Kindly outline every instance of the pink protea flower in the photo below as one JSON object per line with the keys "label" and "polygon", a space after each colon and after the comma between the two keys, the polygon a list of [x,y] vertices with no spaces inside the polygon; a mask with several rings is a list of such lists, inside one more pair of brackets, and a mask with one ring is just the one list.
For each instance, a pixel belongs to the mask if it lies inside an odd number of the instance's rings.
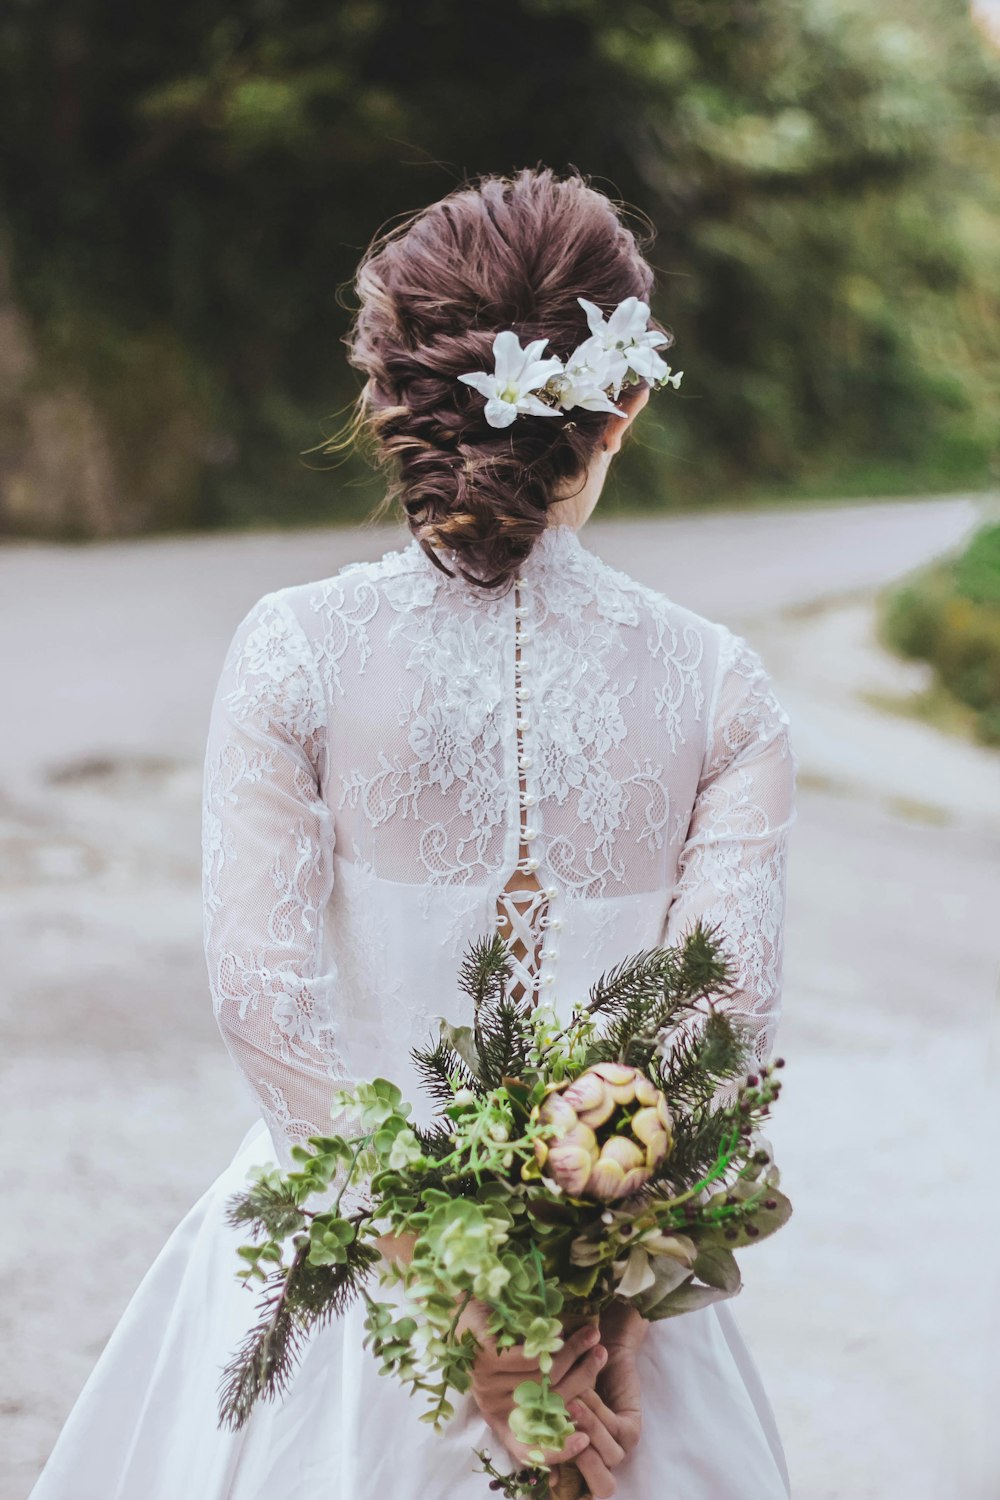
{"label": "pink protea flower", "polygon": [[539,1122],[555,1126],[557,1134],[547,1140],[535,1140],[536,1161],[566,1193],[609,1201],[637,1193],[673,1147],[672,1120],[665,1096],[646,1075],[631,1066],[610,1062],[593,1065],[572,1082],[553,1086],[533,1115]]}

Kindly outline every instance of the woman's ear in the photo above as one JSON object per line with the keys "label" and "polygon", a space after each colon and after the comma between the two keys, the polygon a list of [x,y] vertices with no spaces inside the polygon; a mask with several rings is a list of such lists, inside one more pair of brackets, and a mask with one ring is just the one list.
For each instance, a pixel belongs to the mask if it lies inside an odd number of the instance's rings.
{"label": "woman's ear", "polygon": [[609,416],[605,433],[604,447],[609,456],[619,450],[626,430],[648,401],[651,388],[646,383],[637,391],[622,392],[618,399],[617,404],[624,408],[628,413],[627,417]]}

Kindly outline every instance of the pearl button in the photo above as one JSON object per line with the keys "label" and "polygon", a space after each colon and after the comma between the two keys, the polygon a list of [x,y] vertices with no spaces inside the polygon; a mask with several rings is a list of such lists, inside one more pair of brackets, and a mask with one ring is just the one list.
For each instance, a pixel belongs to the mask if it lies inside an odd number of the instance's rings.
{"label": "pearl button", "polygon": [[545,985],[550,985],[554,983],[554,976],[550,974],[543,979],[542,983]]}
{"label": "pearl button", "polygon": [[518,730],[524,730],[530,727],[529,720],[523,717],[519,717],[516,721],[516,726]]}
{"label": "pearl button", "polygon": [[515,640],[520,644],[527,643],[531,637],[529,632],[522,630],[518,630],[515,635]]}
{"label": "pearl button", "polygon": [[550,963],[555,961],[558,957],[558,949],[552,949],[547,953],[546,958]]}
{"label": "pearl button", "polygon": [[532,764],[530,757],[522,757],[519,762],[520,768],[525,770],[530,768]]}
{"label": "pearl button", "polygon": [[536,859],[529,859],[524,864],[523,868],[525,871],[532,872],[538,868],[539,861]]}
{"label": "pearl button", "polygon": [[526,827],[523,832],[523,836],[526,841],[534,840],[538,835],[538,830],[532,827]]}
{"label": "pearl button", "polygon": [[522,804],[526,807],[533,806],[536,799],[532,793],[526,793],[522,798]]}
{"label": "pearl button", "polygon": [[551,899],[557,895],[557,890],[553,885],[545,889],[546,896]]}
{"label": "pearl button", "polygon": [[529,699],[531,696],[531,689],[525,686],[520,686],[515,689],[515,696],[523,700]]}
{"label": "pearl button", "polygon": [[562,918],[554,918],[549,921],[548,925],[557,930],[562,928]]}

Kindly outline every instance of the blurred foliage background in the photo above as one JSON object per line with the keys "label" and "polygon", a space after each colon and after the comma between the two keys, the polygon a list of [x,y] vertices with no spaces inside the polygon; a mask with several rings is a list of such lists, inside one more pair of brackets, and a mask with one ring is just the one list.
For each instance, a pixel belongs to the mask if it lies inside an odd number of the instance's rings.
{"label": "blurred foliage background", "polygon": [[654,223],[659,315],[674,329],[682,392],[649,408],[615,471],[614,505],[650,509],[788,495],[899,493],[991,485],[998,477],[1000,418],[1000,55],[959,0],[512,0],[500,7],[463,0],[256,0],[236,6],[215,1],[7,0],[0,15],[0,120],[6,145],[0,168],[0,531],[71,538],[250,523],[358,520],[381,490],[358,458],[337,466],[305,452],[337,429],[360,383],[343,356],[353,270],[371,235],[392,220],[446,193],[466,175],[530,165],[575,166]]}
{"label": "blurred foliage background", "polygon": [[944,727],[969,733],[983,743],[1000,747],[1000,522],[989,522],[978,529],[962,552],[933,561],[885,591],[879,600],[877,623],[881,640],[902,655],[928,662],[933,669],[929,688],[909,700],[909,710]]}

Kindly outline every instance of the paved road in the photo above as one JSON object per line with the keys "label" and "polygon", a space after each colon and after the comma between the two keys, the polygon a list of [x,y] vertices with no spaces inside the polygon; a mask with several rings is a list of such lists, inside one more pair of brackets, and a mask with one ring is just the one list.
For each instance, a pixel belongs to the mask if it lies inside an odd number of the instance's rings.
{"label": "paved road", "polygon": [[[586,543],[618,567],[744,632],[763,652],[791,715],[802,764],[787,921],[786,1011],[780,1044],[790,1063],[772,1134],[797,1211],[789,1228],[746,1260],[747,1287],[735,1308],[754,1349],[785,1437],[796,1500],[994,1500],[1000,1486],[1000,1452],[989,1449],[1000,1390],[990,1352],[1000,1334],[992,1192],[979,1164],[991,1081],[999,1062],[996,915],[1000,893],[1000,756],[871,707],[865,688],[911,692],[920,672],[885,658],[871,639],[871,591],[926,558],[957,546],[976,521],[977,504],[956,499],[587,525]],[[0,1232],[0,1335],[7,1353],[1,1419],[0,1500],[22,1500],[67,1410],[142,1273],[178,1218],[228,1160],[250,1117],[208,1010],[198,902],[200,760],[210,694],[234,620],[265,589],[322,575],[406,539],[397,531],[201,537],[83,547],[16,546],[0,551],[0,625],[13,649],[4,669],[0,778],[5,985],[0,996],[5,1219]],[[72,1223],[77,1254],[65,1260],[66,1223]]]}
{"label": "paved road", "polygon": [[[9,781],[24,770],[76,760],[87,754],[128,755],[152,754],[189,759],[201,752],[208,706],[225,645],[239,617],[260,594],[273,588],[329,575],[348,560],[379,555],[409,539],[403,528],[381,528],[211,535],[76,546],[26,544],[0,549],[0,624],[14,649],[5,669],[6,689],[24,709],[7,715],[0,747],[0,773]],[[604,522],[594,517],[581,534],[587,545],[611,562],[690,607],[730,623],[879,583],[960,542],[976,521],[977,500],[960,498],[832,508]]]}

